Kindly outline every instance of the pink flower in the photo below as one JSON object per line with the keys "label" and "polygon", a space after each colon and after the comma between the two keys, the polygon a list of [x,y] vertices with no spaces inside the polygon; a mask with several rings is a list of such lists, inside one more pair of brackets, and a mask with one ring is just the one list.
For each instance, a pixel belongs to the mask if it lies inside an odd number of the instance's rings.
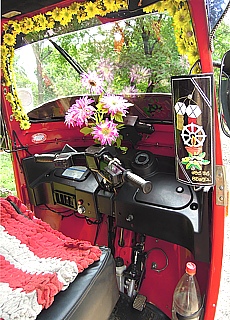
{"label": "pink flower", "polygon": [[111,83],[114,79],[114,74],[117,69],[118,71],[118,66],[117,66],[109,59],[101,58],[98,64],[98,72],[104,80],[106,80],[107,83]]}
{"label": "pink flower", "polygon": [[131,83],[137,82],[135,83],[141,83],[141,82],[146,80],[147,79],[151,76],[151,69],[137,65],[135,65],[130,69],[130,73]]}
{"label": "pink flower", "polygon": [[65,116],[65,122],[70,128],[71,124],[73,127],[76,126],[82,127],[83,124],[88,125],[88,119],[94,114],[95,110],[95,108],[90,104],[94,102],[94,100],[86,96],[75,101],[75,104],[72,105],[67,112]]}
{"label": "pink flower", "polygon": [[117,126],[113,121],[109,121],[106,117],[106,120],[105,121],[98,124],[93,128],[93,133],[92,131],[93,138],[99,140],[102,146],[103,145],[107,144],[111,145],[113,141],[114,143],[119,135],[117,128]]}
{"label": "pink flower", "polygon": [[108,109],[108,113],[112,115],[113,116],[119,114],[120,114],[123,116],[125,116],[128,111],[127,109],[134,104],[127,102],[129,101],[125,99],[121,96],[110,94],[112,95],[104,95],[100,100],[100,101],[102,104],[104,109]]}
{"label": "pink flower", "polygon": [[85,87],[91,91],[92,92],[96,94],[101,94],[103,91],[103,85],[102,87],[103,82],[101,78],[99,77],[95,71],[90,72],[81,74],[81,81],[84,87]]}
{"label": "pink flower", "polygon": [[124,87],[121,93],[122,95],[127,96],[132,96],[130,97],[134,96],[134,94],[138,93],[138,89],[135,88],[135,86],[127,86],[125,87]]}

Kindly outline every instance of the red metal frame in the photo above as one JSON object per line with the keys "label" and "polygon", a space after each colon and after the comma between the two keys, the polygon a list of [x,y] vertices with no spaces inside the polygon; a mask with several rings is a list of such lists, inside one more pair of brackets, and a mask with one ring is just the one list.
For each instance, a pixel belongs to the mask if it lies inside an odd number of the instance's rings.
{"label": "red metal frame", "polygon": [[[6,122],[11,141],[15,141],[12,133],[14,131],[20,135],[20,142],[16,139],[14,147],[20,147],[20,143],[28,148],[31,153],[47,152],[62,149],[66,142],[73,143],[78,142],[80,146],[85,146],[89,144],[89,140],[84,140],[79,134],[78,129],[69,129],[62,123],[52,123],[48,124],[44,127],[42,123],[32,124],[30,130],[21,131],[19,127],[19,123],[14,120]],[[216,204],[215,188],[214,187],[213,198],[211,245],[211,262],[207,277],[209,280],[206,292],[205,304],[206,304],[204,320],[214,319],[219,288],[222,263],[224,226],[225,208]],[[205,0],[188,0],[194,26],[203,74],[213,72],[212,56],[210,51],[206,13]],[[15,152],[13,154],[13,166],[17,191],[20,199],[28,206],[30,206],[28,194],[26,188],[26,183]],[[214,113],[215,115],[215,153],[217,165],[222,165],[222,156],[217,106],[216,104]],[[163,293],[155,292],[154,287],[154,282],[159,280],[159,284],[162,280],[160,274],[158,278],[154,275],[154,281],[152,278],[153,288],[149,287],[149,283],[144,282],[141,291],[143,294],[147,293],[151,295],[152,301],[156,300],[155,294],[159,296],[157,300],[163,300]],[[181,253],[183,263],[190,256],[186,256],[186,251],[175,245],[168,246],[161,241],[162,247],[168,251],[172,249]],[[44,132],[47,136],[46,141],[39,144],[35,144],[31,143],[31,138],[34,133],[39,133]],[[2,96],[3,104],[8,107],[3,109],[5,119],[10,119],[11,109],[9,102],[4,99],[4,89],[2,86]],[[178,265],[175,271],[177,275],[174,280],[169,284],[169,294],[175,285],[176,280],[184,270],[184,265]],[[130,246],[125,249],[120,249],[121,256],[125,257],[128,263],[130,260]],[[27,14],[28,17],[54,9],[57,5],[53,5],[34,13]],[[169,315],[171,306],[169,305],[158,305],[164,312]],[[59,2],[58,6],[63,7],[72,3],[72,0]],[[28,156],[25,150],[20,150],[18,154],[20,158]],[[102,235],[102,230],[98,238],[99,244],[106,241]],[[168,135],[171,144],[172,133],[170,127]],[[131,233],[127,231],[127,239],[131,240]],[[61,228],[65,234],[65,223],[63,223]],[[103,221],[103,231],[107,228],[106,223]],[[92,235],[88,235],[89,240],[93,242]],[[148,238],[150,249],[152,245],[152,242]],[[53,138],[55,138],[55,147],[53,144]],[[174,152],[168,155],[173,156]],[[2,19],[2,24],[6,21]],[[157,239],[152,240],[157,242]]]}
{"label": "red metal frame", "polygon": [[[225,216],[225,208],[216,204],[216,187],[214,187],[212,209],[213,216],[212,219],[212,227],[211,242],[212,246],[211,251],[211,263],[209,273],[209,281],[206,294],[206,310],[204,320],[214,319],[219,289],[222,265],[223,247],[224,224]],[[196,35],[199,53],[200,55],[202,70],[203,73],[208,73],[213,72],[213,66],[211,53],[209,39],[209,32],[207,23],[205,3],[204,0],[191,0],[189,1],[191,13],[194,23],[194,30]],[[215,130],[215,147],[216,165],[223,165],[221,146],[217,105],[216,103],[214,112]]]}

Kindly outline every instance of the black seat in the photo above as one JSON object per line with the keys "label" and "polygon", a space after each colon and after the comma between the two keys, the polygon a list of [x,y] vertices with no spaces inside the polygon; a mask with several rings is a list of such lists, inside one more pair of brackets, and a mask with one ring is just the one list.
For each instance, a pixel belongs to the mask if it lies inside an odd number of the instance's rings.
{"label": "black seat", "polygon": [[55,297],[53,304],[47,309],[42,311],[37,318],[39,320],[92,320],[107,320],[109,317],[119,297],[119,293],[116,280],[115,269],[115,263],[112,255],[110,249],[103,247],[102,249],[102,255],[99,261],[95,262],[88,268],[78,275],[74,282],[64,291],[58,293]]}

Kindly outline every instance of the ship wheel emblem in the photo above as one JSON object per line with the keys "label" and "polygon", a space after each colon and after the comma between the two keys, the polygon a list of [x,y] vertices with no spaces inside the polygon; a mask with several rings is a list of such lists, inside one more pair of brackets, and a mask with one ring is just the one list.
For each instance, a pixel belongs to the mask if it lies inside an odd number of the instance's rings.
{"label": "ship wheel emblem", "polygon": [[198,147],[203,146],[205,140],[207,135],[205,133],[202,126],[197,125],[197,124],[192,123],[183,127],[183,129],[181,133],[181,136],[185,145],[193,147]]}

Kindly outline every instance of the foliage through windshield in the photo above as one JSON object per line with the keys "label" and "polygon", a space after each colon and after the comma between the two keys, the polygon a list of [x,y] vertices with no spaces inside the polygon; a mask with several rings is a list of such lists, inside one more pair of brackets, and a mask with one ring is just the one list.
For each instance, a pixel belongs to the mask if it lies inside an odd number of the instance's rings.
{"label": "foliage through windshield", "polygon": [[[85,72],[94,72],[103,84],[105,92],[125,95],[137,93],[170,92],[170,80],[172,75],[188,74],[189,66],[186,57],[178,54],[173,27],[172,18],[165,14],[151,14],[126,20],[112,22],[66,34],[65,36],[56,36],[52,40],[66,51]],[[65,59],[49,40],[45,39],[25,46],[15,51],[15,70],[18,93],[26,112],[30,111],[47,102],[61,97],[78,96],[92,93],[82,85],[81,76]]]}

